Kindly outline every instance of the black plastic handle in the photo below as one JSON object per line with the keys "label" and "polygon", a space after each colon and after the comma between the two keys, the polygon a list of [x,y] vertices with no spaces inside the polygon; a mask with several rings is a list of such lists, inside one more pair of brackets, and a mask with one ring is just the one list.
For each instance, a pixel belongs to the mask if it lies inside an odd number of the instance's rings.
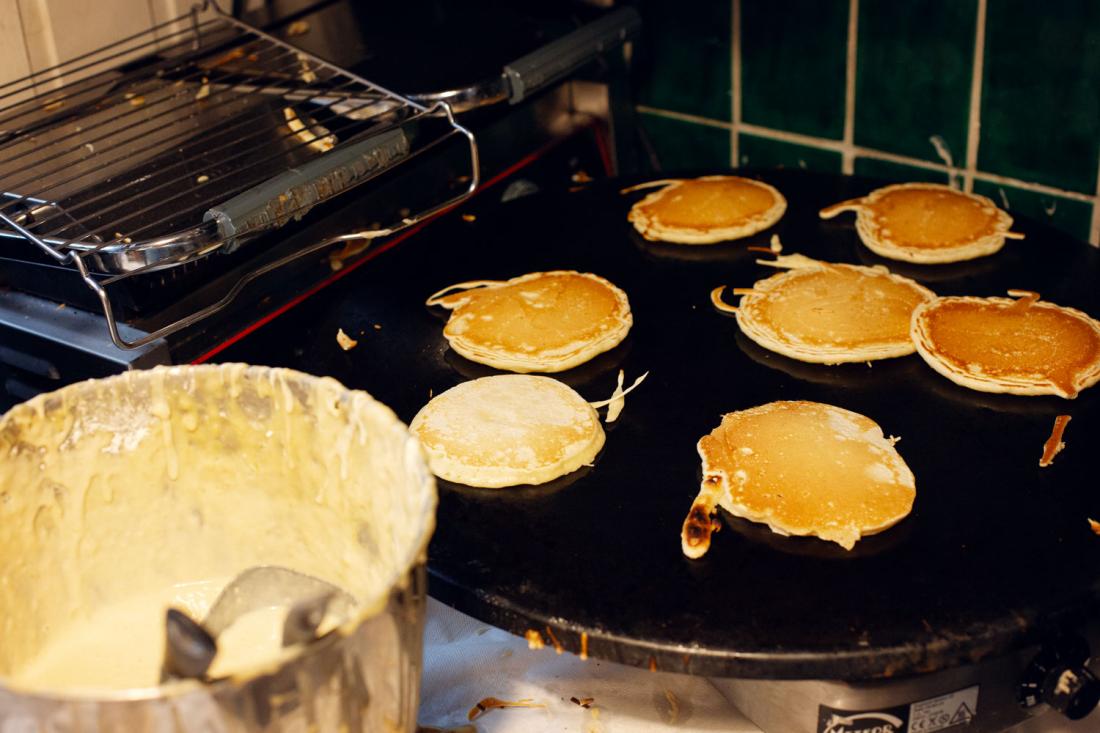
{"label": "black plastic handle", "polygon": [[1100,682],[1085,665],[1073,666],[1064,665],[1053,668],[1047,675],[1042,688],[1042,700],[1070,720],[1079,720],[1089,715],[1100,703]]}
{"label": "black plastic handle", "polygon": [[1100,704],[1100,682],[1087,666],[1090,656],[1089,646],[1085,639],[1077,634],[1061,633],[1044,643],[1039,653],[1024,673],[1018,693],[1018,700],[1023,707],[1033,707],[1041,703],[1045,703],[1071,720],[1078,720],[1087,716]]}
{"label": "black plastic handle", "polygon": [[516,104],[535,91],[552,83],[576,70],[599,54],[616,47],[635,37],[641,25],[641,18],[633,8],[621,8],[579,28],[549,44],[505,66],[504,75],[509,82],[509,103]]}

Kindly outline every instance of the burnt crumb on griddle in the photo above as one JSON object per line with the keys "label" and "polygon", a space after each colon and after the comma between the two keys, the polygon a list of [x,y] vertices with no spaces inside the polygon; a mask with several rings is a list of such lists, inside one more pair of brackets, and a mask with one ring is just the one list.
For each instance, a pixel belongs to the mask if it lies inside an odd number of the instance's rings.
{"label": "burnt crumb on griddle", "polygon": [[298,20],[291,23],[287,28],[286,33],[287,37],[293,37],[303,35],[309,32],[311,27],[308,21],[302,20]]}
{"label": "burnt crumb on griddle", "polygon": [[339,328],[336,336],[336,340],[340,348],[345,351],[351,350],[358,345],[358,341],[352,338],[345,333],[342,328]]}
{"label": "burnt crumb on griddle", "polygon": [[1058,415],[1055,419],[1051,434],[1044,444],[1042,455],[1039,462],[1039,466],[1044,468],[1050,466],[1053,462],[1054,458],[1064,449],[1066,445],[1063,439],[1064,432],[1071,418],[1071,415]]}
{"label": "burnt crumb on griddle", "polygon": [[539,650],[545,648],[545,643],[539,631],[533,629],[529,629],[525,632],[524,636],[527,641],[530,650]]}
{"label": "burnt crumb on griddle", "polygon": [[493,697],[485,697],[473,706],[468,712],[467,716],[469,721],[474,720],[490,710],[500,708],[545,708],[546,704],[536,703],[531,699],[527,698],[516,701],[511,701],[503,700]]}
{"label": "burnt crumb on griddle", "polygon": [[554,633],[550,626],[546,626],[545,628],[547,636],[550,640],[555,650],[556,654],[561,655],[564,650],[563,646]]}

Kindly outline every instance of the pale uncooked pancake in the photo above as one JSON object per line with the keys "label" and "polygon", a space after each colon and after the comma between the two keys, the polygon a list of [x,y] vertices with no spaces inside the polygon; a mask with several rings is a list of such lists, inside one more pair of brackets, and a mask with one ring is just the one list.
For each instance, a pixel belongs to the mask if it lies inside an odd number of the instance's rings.
{"label": "pale uncooked pancake", "polygon": [[765,524],[780,535],[811,535],[851,549],[860,538],[885,530],[909,515],[915,498],[915,482],[913,474],[878,425],[865,416],[827,404],[801,401],[780,401],[725,415],[719,427],[698,442],[703,478],[701,489],[682,527],[682,552],[691,559],[701,557],[708,549],[714,514],[719,506],[737,516]]}
{"label": "pale uncooked pancake", "polygon": [[978,391],[1027,395],[1057,395],[1068,399],[1100,380],[1100,323],[1080,311],[1037,300],[1038,294],[1010,291],[1011,295],[1022,295],[1021,299],[962,297],[941,297],[917,308],[913,315],[911,334],[917,351],[931,367],[955,383]]}
{"label": "pale uncooked pancake", "polygon": [[507,281],[477,281],[453,285],[428,298],[427,305],[444,307],[453,311],[444,329],[444,336],[455,351],[468,359],[497,368],[517,372],[557,372],[577,366],[621,343],[632,326],[632,315],[626,294],[607,280],[594,274],[570,271],[533,272]]}
{"label": "pale uncooked pancake", "polygon": [[714,175],[693,179],[675,179],[642,184],[626,191],[653,186],[664,186],[633,205],[627,218],[646,239],[686,244],[708,244],[750,236],[775,224],[785,212],[787,203],[778,190],[766,183],[742,177]]}
{"label": "pale uncooked pancake", "polygon": [[410,429],[419,439],[426,452],[431,470],[438,477],[458,483],[489,488],[545,483],[591,463],[604,444],[605,437],[595,409],[571,388],[553,378],[527,375],[498,375],[465,382],[435,397],[411,420]]}
{"label": "pale uncooked pancake", "polygon": [[995,253],[1003,247],[1006,238],[1023,238],[1022,234],[1010,232],[1013,219],[986,197],[957,191],[945,185],[926,183],[906,183],[888,186],[877,190],[865,197],[842,202],[823,209],[819,216],[829,219],[844,211],[857,211],[856,228],[862,242],[875,253],[887,258],[919,263],[946,263],[967,260]]}
{"label": "pale uncooked pancake", "polygon": [[742,298],[735,309],[718,300],[721,288],[713,292],[715,307],[725,311],[735,311],[738,324],[745,335],[762,347],[800,361],[831,364],[867,361],[908,355],[915,350],[909,332],[912,312],[918,305],[934,298],[936,294],[911,280],[892,273],[880,266],[869,267],[819,262],[802,257],[782,257],[771,264],[792,269],[755,283],[751,289],[733,289]]}

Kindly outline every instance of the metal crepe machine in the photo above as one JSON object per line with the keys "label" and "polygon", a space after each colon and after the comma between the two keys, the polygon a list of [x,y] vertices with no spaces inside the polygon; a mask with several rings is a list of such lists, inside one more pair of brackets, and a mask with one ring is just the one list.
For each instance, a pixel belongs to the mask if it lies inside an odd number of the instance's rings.
{"label": "metal crepe machine", "polygon": [[[435,523],[436,491],[417,444],[392,412],[365,393],[345,389],[338,382],[293,371],[236,365],[164,368],[79,383],[18,405],[0,419],[0,567],[0,599],[0,729],[24,731],[359,730],[413,731],[418,700],[425,597],[424,553]],[[288,575],[343,589],[356,603],[331,625],[293,644],[227,673],[161,677],[144,686],[117,688],[27,684],[27,672],[59,636],[93,625],[101,612],[133,598],[206,580],[256,577],[256,568],[272,566]],[[93,678],[127,656],[167,657],[165,606],[152,604],[136,618],[110,627],[111,654],[64,657],[64,668],[91,666]],[[155,642],[140,636],[142,623],[157,629]]]}

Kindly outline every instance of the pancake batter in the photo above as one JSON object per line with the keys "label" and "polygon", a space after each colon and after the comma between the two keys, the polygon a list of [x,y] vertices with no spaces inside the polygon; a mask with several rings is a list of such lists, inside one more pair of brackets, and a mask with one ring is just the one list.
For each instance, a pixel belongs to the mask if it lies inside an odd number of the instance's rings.
{"label": "pancake batter", "polygon": [[[22,404],[0,418],[0,617],[0,681],[19,688],[83,693],[91,689],[149,687],[159,681],[165,638],[165,609],[171,604],[200,622],[224,585],[248,567],[276,565],[303,573],[345,589],[360,604],[350,623],[380,609],[422,550],[409,539],[429,534],[435,505],[433,485],[415,442],[391,412],[364,393],[350,392],[333,380],[312,378],[289,371],[223,365],[215,367],[157,369],[73,385]],[[249,671],[280,654],[284,608],[267,608],[243,617],[222,633],[210,676]]]}

